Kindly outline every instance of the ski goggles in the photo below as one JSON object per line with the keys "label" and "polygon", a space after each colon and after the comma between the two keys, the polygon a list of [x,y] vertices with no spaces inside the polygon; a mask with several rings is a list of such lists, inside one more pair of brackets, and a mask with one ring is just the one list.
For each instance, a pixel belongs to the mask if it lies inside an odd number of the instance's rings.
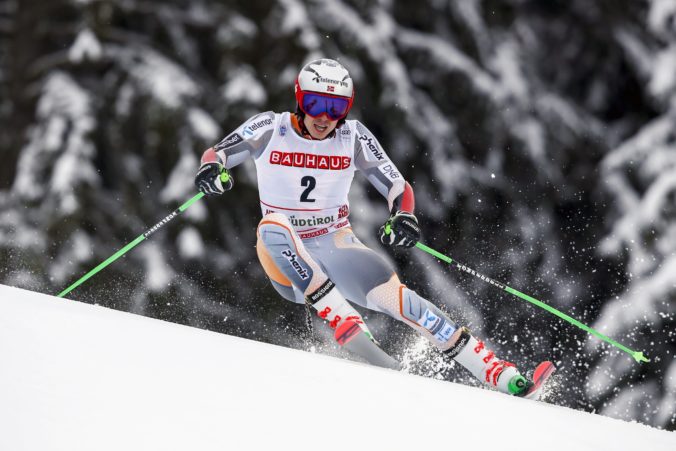
{"label": "ski goggles", "polygon": [[301,110],[306,114],[312,117],[319,117],[325,113],[330,120],[339,120],[345,117],[348,113],[352,105],[352,98],[349,98],[311,92],[298,91],[297,96],[297,100]]}

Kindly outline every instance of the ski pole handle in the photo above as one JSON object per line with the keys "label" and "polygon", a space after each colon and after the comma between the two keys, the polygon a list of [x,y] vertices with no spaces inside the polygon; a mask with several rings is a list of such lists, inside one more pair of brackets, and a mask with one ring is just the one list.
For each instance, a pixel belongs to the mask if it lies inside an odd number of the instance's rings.
{"label": "ski pole handle", "polygon": [[57,295],[57,297],[63,297],[82,284],[126,253],[140,243],[149,237],[185,210],[194,203],[203,197],[205,193],[199,192],[174,211],[152,227],[125,246],[103,262],[87,273],[74,283]]}

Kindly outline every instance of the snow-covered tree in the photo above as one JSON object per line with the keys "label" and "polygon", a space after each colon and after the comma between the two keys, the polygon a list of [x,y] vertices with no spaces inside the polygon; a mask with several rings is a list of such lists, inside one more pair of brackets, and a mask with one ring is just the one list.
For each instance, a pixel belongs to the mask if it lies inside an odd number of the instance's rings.
{"label": "snow-covered tree", "polygon": [[[392,254],[407,284],[415,287],[520,365],[529,366],[546,357],[559,361],[563,383],[556,402],[674,429],[673,305],[674,203],[674,2],[493,0],[407,2],[352,0],[207,1],[57,0],[37,4],[10,0],[0,4],[0,263],[0,282],[55,294],[194,195],[193,177],[202,151],[256,112],[294,110],[292,82],[302,64],[321,55],[342,60],[355,78],[357,97],[351,116],[368,124],[415,189],[424,242],[493,277],[551,304],[654,356],[653,364],[639,367],[625,355],[610,351],[575,328],[474,278],[454,273],[424,253]],[[253,164],[235,168],[236,194],[200,201],[142,245],[73,292],[71,298],[289,346],[307,347],[304,308],[278,299],[257,263],[253,246],[259,214]],[[358,235],[377,249],[376,231],[389,214],[380,195],[358,181],[352,191],[352,221]],[[368,315],[373,329],[388,350],[400,354],[413,337],[404,327],[380,315]],[[462,380],[461,372],[438,364],[441,357],[423,348],[415,357],[419,373]],[[650,400],[629,410],[640,393],[650,393]],[[592,374],[587,388],[580,381]]]}
{"label": "snow-covered tree", "polygon": [[658,115],[642,124],[636,132],[618,145],[606,156],[601,166],[601,186],[614,196],[609,215],[610,231],[600,244],[599,252],[609,258],[620,258],[626,262],[627,285],[604,305],[595,325],[606,334],[628,337],[652,359],[649,364],[638,366],[622,354],[601,351],[595,342],[587,342],[587,349],[596,352],[598,361],[590,376],[587,391],[604,414],[624,419],[634,419],[674,430],[676,424],[676,29],[673,22],[676,17],[676,1],[652,1],[646,18],[647,28],[653,39],[645,40],[635,31],[622,31],[621,39],[632,68],[647,87],[645,94]]}

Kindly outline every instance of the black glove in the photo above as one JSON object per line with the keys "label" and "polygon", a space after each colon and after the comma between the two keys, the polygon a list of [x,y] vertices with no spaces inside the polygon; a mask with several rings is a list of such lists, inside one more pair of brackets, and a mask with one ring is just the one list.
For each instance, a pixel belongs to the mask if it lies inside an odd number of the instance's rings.
{"label": "black glove", "polygon": [[406,248],[414,247],[420,238],[420,228],[416,217],[411,213],[403,211],[398,211],[390,217],[386,223],[380,229],[380,239],[383,244],[391,246],[402,246]]}
{"label": "black glove", "polygon": [[216,162],[203,163],[199,169],[195,178],[195,184],[200,191],[207,195],[219,195],[232,188],[234,184],[234,181],[228,170],[221,164]]}

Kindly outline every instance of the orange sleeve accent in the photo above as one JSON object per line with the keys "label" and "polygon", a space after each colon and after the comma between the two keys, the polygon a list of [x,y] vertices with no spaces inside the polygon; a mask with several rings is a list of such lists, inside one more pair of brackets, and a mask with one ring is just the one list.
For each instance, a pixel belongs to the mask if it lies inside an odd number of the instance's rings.
{"label": "orange sleeve accent", "polygon": [[399,288],[399,310],[401,318],[402,318],[408,321],[417,326],[421,326],[419,324],[413,321],[406,317],[403,313],[403,289],[407,287],[403,283]]}
{"label": "orange sleeve accent", "polygon": [[399,306],[400,316],[403,317],[404,317],[403,312],[403,289],[404,285],[402,283],[399,288]]}

